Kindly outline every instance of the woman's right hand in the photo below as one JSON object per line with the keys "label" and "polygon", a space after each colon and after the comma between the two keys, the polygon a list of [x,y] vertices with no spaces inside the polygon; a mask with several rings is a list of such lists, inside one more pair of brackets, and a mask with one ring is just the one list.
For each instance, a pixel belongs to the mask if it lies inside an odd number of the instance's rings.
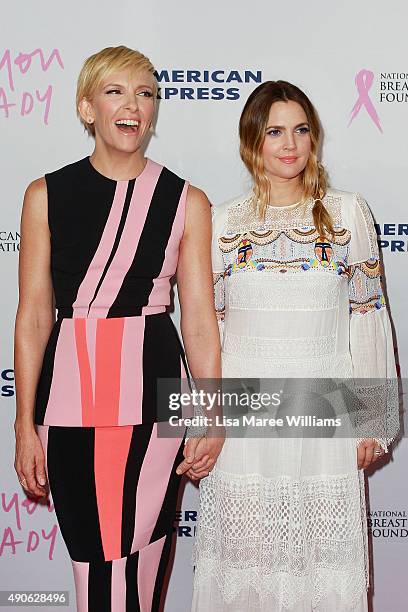
{"label": "woman's right hand", "polygon": [[48,494],[47,485],[47,479],[45,467],[45,460],[44,453],[41,442],[33,426],[20,426],[16,424],[15,428],[16,436],[16,444],[15,461],[14,465],[18,478],[26,493],[32,496],[45,498]]}

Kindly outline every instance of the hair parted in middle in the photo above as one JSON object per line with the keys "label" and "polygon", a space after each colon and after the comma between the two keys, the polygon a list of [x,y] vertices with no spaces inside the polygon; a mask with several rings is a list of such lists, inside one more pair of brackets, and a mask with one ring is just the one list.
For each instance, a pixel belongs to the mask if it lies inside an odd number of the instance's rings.
{"label": "hair parted in middle", "polygon": [[293,101],[299,104],[303,109],[306,115],[310,130],[311,150],[306,166],[302,173],[302,204],[311,197],[315,202],[313,209],[313,217],[315,226],[321,235],[328,233],[333,234],[334,230],[331,217],[322,200],[326,193],[328,186],[328,178],[325,170],[318,158],[318,153],[321,137],[321,129],[317,112],[309,99],[303,91],[296,86],[286,81],[279,80],[265,82],[258,86],[250,95],[241,114],[239,125],[240,147],[240,155],[254,181],[254,191],[257,204],[257,212],[262,220],[265,216],[266,210],[270,200],[270,184],[265,172],[262,151],[268,122],[269,112],[273,103]]}

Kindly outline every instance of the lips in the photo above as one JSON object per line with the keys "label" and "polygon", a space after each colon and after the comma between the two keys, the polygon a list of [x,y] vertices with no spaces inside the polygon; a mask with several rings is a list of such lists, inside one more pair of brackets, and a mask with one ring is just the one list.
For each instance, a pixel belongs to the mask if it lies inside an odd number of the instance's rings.
{"label": "lips", "polygon": [[284,163],[287,164],[292,164],[296,162],[298,158],[295,156],[287,156],[285,157],[280,157],[279,160]]}
{"label": "lips", "polygon": [[115,124],[118,129],[124,134],[128,135],[137,133],[139,128],[140,122],[141,121],[133,119],[129,119],[123,118],[125,119],[120,119],[115,121]]}

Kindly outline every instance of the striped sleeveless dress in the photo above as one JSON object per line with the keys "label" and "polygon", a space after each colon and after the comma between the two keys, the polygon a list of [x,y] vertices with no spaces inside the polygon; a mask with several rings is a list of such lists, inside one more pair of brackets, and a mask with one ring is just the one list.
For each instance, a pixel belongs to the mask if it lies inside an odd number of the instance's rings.
{"label": "striped sleeveless dress", "polygon": [[185,356],[176,331],[166,310],[170,303],[171,279],[175,274],[184,226],[187,183],[166,168],[148,159],[145,168],[137,178],[129,181],[114,181],[100,174],[87,157],[46,176],[48,196],[48,217],[51,240],[51,272],[58,316],[46,347],[36,395],[35,422],[44,449],[51,494],[62,535],[72,559],[79,612],[109,612],[148,611],[158,609],[163,581],[171,546],[171,535],[180,478],[174,471],[182,458],[183,438],[158,436],[157,395],[157,378],[186,378]]}

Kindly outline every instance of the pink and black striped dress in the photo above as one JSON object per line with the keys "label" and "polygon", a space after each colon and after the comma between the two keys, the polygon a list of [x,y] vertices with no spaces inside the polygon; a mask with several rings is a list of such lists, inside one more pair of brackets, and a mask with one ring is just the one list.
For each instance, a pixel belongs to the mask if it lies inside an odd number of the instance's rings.
{"label": "pink and black striped dress", "polygon": [[163,579],[168,559],[179,483],[175,470],[182,457],[181,437],[161,437],[157,434],[157,378],[183,379],[186,375],[185,356],[176,331],[166,310],[170,303],[170,282],[176,271],[180,243],[184,228],[187,182],[150,159],[137,179],[116,182],[98,173],[87,158],[46,175],[48,198],[48,216],[51,239],[51,272],[58,316],[46,348],[36,396],[35,421],[45,451],[50,488],[61,531],[73,563],[79,612],[145,612],[158,609]]}

